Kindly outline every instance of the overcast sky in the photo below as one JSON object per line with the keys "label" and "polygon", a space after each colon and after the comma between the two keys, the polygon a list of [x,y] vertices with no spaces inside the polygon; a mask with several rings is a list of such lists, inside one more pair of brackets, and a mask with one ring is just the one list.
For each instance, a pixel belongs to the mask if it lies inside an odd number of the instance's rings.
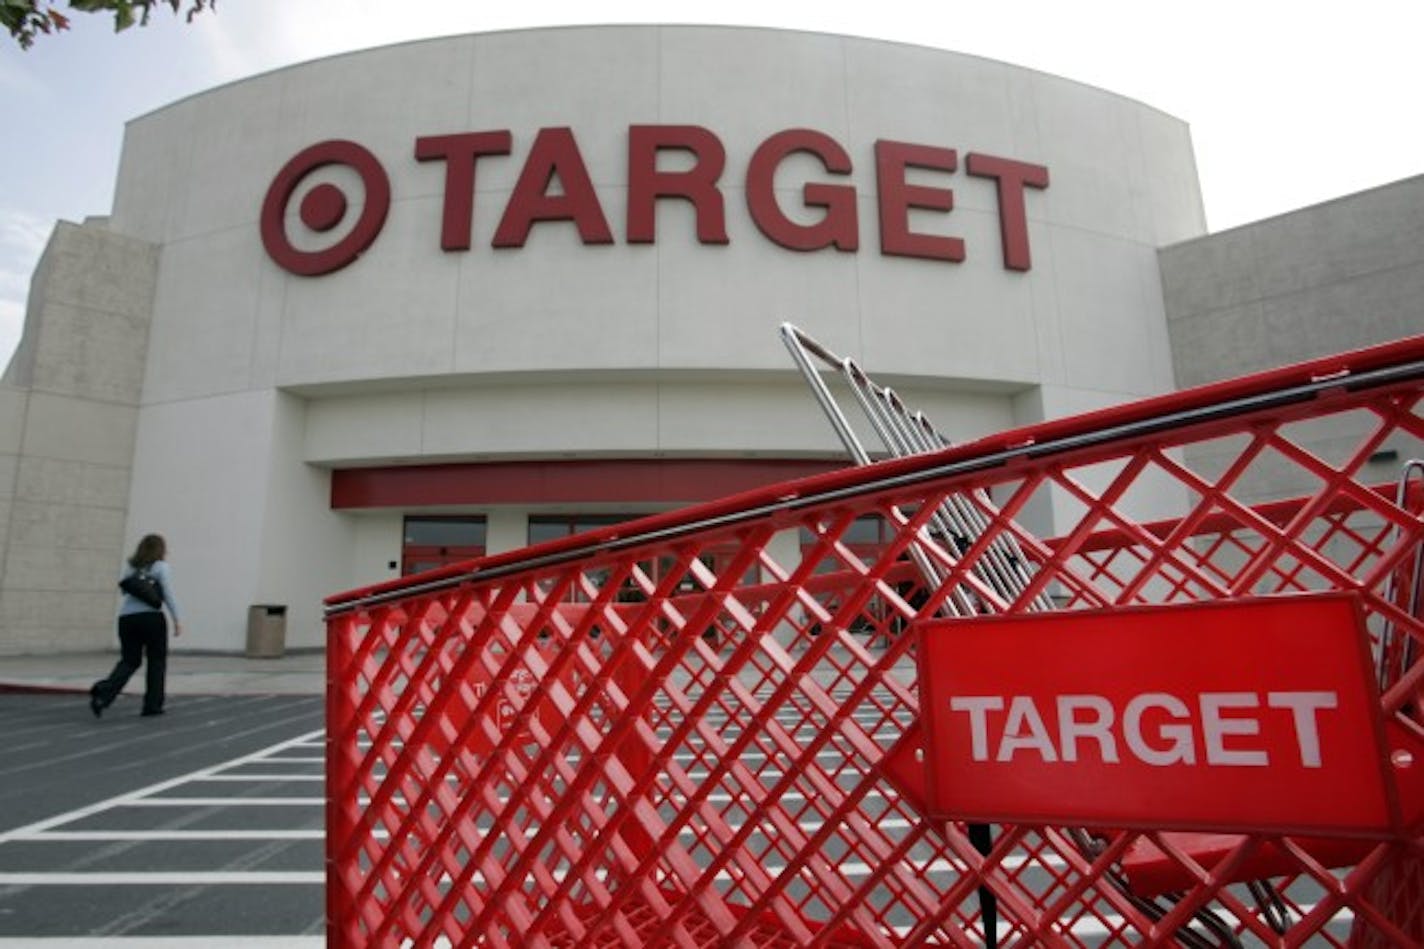
{"label": "overcast sky", "polygon": [[72,31],[43,38],[24,53],[5,37],[0,63],[0,364],[8,360],[21,331],[31,272],[56,219],[75,221],[110,210],[124,122],[184,96],[271,69],[332,54],[422,37],[536,26],[588,23],[711,23],[805,29],[909,42],[984,56],[1072,78],[1140,100],[1185,120],[1191,125],[1209,227],[1217,231],[1424,172],[1424,124],[1419,97],[1424,88],[1424,4],[1414,0],[1334,2],[1267,0],[1133,0],[1018,0],[1014,2],[792,2],[724,0],[716,4],[438,0],[223,0],[187,25],[164,8],[147,27],[115,36],[108,16],[74,14]]}

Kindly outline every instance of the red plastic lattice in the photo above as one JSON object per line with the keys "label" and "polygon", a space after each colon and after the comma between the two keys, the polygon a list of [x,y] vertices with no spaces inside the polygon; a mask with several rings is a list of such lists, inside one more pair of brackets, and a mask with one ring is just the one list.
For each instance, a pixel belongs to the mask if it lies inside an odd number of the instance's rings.
{"label": "red plastic lattice", "polygon": [[[1112,832],[1020,824],[981,829],[923,819],[910,783],[887,774],[887,753],[920,719],[909,624],[957,601],[991,614],[1030,611],[1045,593],[1063,610],[1342,590],[1358,592],[1381,665],[1380,715],[1417,733],[1424,624],[1405,575],[1424,538],[1418,491],[1398,500],[1370,459],[1384,445],[1408,455],[1424,443],[1424,337],[1399,344],[987,439],[938,453],[810,479],[331,599],[329,629],[328,901],[331,945],[373,945],[984,945],[989,914],[999,945],[1417,945],[1424,941],[1421,826],[1393,839],[1346,841],[1258,834],[1206,837],[1176,828]],[[1007,593],[981,579],[974,566],[1010,536],[1032,582]],[[984,530],[977,538],[925,538],[935,511],[949,499],[977,507]],[[907,556],[916,543],[944,572],[930,588]],[[1056,540],[1044,541],[1024,527],[1053,501]],[[852,529],[875,520],[879,544],[852,543]],[[1294,501],[1258,503],[1287,489]]]}

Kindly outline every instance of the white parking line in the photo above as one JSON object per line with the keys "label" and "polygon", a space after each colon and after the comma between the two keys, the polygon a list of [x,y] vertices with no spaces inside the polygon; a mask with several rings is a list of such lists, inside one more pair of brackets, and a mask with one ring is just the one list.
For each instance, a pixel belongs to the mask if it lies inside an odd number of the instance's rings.
{"label": "white parking line", "polygon": [[62,813],[0,834],[0,844],[13,840],[32,839],[47,831],[182,785],[188,782],[209,777],[232,767],[261,760],[267,756],[322,734],[325,729],[319,729],[247,755],[211,766],[125,794],[110,798],[87,806]]}
{"label": "white parking line", "polygon": [[17,939],[0,936],[0,949],[323,949],[326,945],[326,936],[92,936],[21,936]]}
{"label": "white parking line", "polygon": [[50,872],[0,873],[0,886],[100,886],[123,885],[202,886],[213,885],[283,885],[302,884],[319,885],[325,883],[325,872],[287,871],[248,871],[224,872],[178,871],[97,872]]}
{"label": "white parking line", "polygon": [[321,829],[205,830],[158,830],[130,830],[42,831],[28,837],[17,837],[16,840],[40,840],[54,842],[73,841],[88,842],[111,841],[209,841],[232,840],[324,840],[325,832]]}
{"label": "white parking line", "polygon": [[325,780],[325,775],[317,774],[215,774],[207,777],[194,779],[205,782],[229,782],[233,783],[269,781],[282,782],[320,782]]}
{"label": "white parking line", "polygon": [[216,807],[239,806],[321,806],[325,804],[325,799],[321,797],[147,797],[138,799],[121,801],[114,804],[115,807]]}
{"label": "white parking line", "polygon": [[261,761],[265,763],[316,763],[325,764],[326,760],[324,756],[274,756],[256,757],[250,760],[257,761]]}

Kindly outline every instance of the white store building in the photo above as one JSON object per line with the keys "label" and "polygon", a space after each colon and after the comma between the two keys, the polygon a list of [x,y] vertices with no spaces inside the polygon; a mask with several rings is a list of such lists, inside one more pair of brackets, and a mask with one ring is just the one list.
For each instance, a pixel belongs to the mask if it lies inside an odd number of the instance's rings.
{"label": "white store building", "polygon": [[[114,585],[122,559],[145,532],[166,535],[190,650],[242,651],[252,605],[285,605],[289,649],[322,646],[321,598],[407,572],[845,464],[844,455],[775,334],[789,320],[893,386],[959,439],[1424,330],[1424,178],[1411,180],[1219,235],[1207,235],[1189,131],[1182,121],[1110,92],[1024,68],[939,50],[831,35],[713,27],[578,27],[444,38],[339,56],[254,77],[183,100],[128,123],[111,214],[56,228],[34,277],[24,337],[0,390],[0,655],[102,648],[113,642]],[[1052,531],[1054,511],[1039,510],[1030,528]]]}

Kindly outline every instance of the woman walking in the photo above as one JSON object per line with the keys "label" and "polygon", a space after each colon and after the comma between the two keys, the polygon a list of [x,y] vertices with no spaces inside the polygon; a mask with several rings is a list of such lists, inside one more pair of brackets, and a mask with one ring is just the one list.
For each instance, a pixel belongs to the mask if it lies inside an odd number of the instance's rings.
{"label": "woman walking", "polygon": [[[118,611],[117,626],[121,649],[121,657],[109,675],[92,686],[90,692],[90,708],[97,718],[117,697],[146,656],[148,661],[142,716],[153,716],[163,714],[167,650],[167,622],[162,608],[165,604],[174,621],[174,636],[183,634],[172,589],[171,571],[166,560],[166,544],[162,535],[150,534],[142,538],[128,561],[120,582],[124,594]],[[155,581],[158,590],[145,589],[153,585],[145,581]]]}

